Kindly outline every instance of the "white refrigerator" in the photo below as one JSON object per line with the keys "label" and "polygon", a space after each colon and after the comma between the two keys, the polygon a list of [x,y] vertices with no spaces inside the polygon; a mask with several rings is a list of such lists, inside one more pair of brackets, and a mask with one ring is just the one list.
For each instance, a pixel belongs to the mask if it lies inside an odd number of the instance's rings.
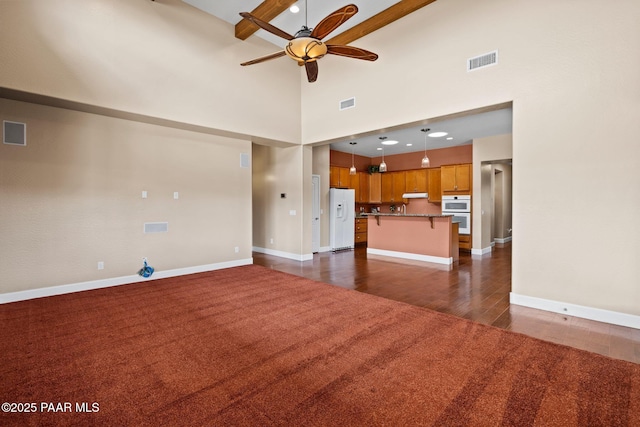
{"label": "white refrigerator", "polygon": [[335,251],[354,248],[355,207],[355,189],[342,189],[330,188],[330,246],[332,251]]}

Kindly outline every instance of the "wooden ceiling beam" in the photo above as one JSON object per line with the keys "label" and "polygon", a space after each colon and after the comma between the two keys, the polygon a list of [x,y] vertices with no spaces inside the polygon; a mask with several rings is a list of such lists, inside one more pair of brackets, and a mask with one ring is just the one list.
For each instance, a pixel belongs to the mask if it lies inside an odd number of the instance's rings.
{"label": "wooden ceiling beam", "polygon": [[357,25],[334,37],[324,42],[327,44],[336,45],[346,45],[391,23],[415,11],[436,1],[437,0],[402,0],[397,3]]}
{"label": "wooden ceiling beam", "polygon": [[[261,4],[254,9],[251,14],[260,19],[266,22],[269,22],[298,1],[296,0],[264,0]],[[245,19],[242,19],[235,27],[235,36],[241,40],[245,40],[251,35],[261,28]]]}

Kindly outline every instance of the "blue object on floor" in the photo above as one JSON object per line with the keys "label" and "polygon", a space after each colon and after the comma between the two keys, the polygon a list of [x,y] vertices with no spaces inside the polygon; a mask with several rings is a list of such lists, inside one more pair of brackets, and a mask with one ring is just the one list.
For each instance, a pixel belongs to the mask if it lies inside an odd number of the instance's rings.
{"label": "blue object on floor", "polygon": [[154,268],[148,265],[147,260],[146,258],[143,258],[144,266],[139,270],[138,274],[143,277],[146,278],[150,277],[153,273],[154,272]]}

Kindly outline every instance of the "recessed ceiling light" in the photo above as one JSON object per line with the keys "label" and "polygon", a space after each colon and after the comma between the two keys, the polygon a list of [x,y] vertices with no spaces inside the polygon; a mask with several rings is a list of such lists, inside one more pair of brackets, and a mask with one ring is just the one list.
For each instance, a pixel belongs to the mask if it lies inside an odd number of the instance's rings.
{"label": "recessed ceiling light", "polygon": [[380,151],[382,150],[382,147],[377,147],[377,150]]}
{"label": "recessed ceiling light", "polygon": [[446,132],[431,132],[433,133],[429,133],[428,136],[434,138],[438,137],[442,137],[448,135],[448,133]]}
{"label": "recessed ceiling light", "polygon": [[300,10],[298,6],[294,4],[294,5],[289,8],[290,12],[294,13],[294,14],[299,12]]}
{"label": "recessed ceiling light", "polygon": [[406,145],[407,147],[411,147],[412,145],[412,143],[407,143]]}
{"label": "recessed ceiling light", "polygon": [[446,140],[453,140],[453,137],[447,137]]}
{"label": "recessed ceiling light", "polygon": [[399,141],[395,140],[385,140],[381,142],[383,143],[381,144],[386,145],[394,145],[398,144]]}

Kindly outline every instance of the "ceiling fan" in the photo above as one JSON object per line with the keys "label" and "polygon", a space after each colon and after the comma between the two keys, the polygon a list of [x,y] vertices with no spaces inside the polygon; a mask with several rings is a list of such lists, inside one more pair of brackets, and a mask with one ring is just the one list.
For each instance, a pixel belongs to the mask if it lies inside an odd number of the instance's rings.
{"label": "ceiling fan", "polygon": [[317,60],[321,58],[326,54],[330,54],[364,60],[374,61],[379,57],[375,53],[356,47],[340,45],[328,45],[320,41],[357,13],[358,9],[356,5],[349,4],[328,15],[313,28],[309,28],[306,24],[293,36],[282,30],[258,18],[247,12],[240,12],[241,16],[265,30],[288,41],[287,46],[281,51],[240,64],[246,66],[277,58],[286,55],[297,61],[298,65],[305,66],[308,82],[315,82],[318,75],[318,67]]}

